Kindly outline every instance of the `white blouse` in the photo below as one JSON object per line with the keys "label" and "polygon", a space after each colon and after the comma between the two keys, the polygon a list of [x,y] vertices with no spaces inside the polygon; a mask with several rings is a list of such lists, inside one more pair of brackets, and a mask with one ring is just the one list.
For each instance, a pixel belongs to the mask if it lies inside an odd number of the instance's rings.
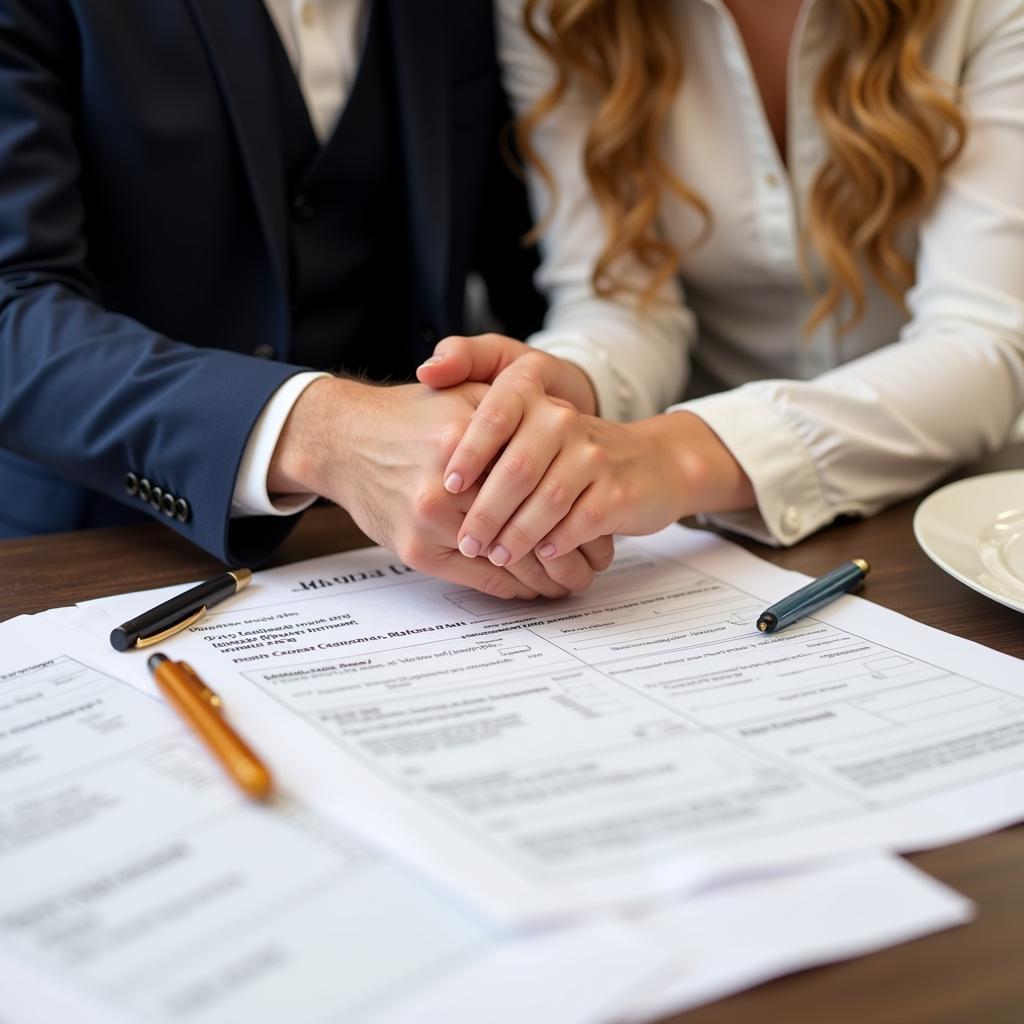
{"label": "white blouse", "polygon": [[[825,148],[811,107],[813,86],[838,24],[832,3],[805,0],[788,59],[787,161],[781,160],[737,26],[720,0],[675,0],[684,74],[670,118],[665,150],[675,172],[709,204],[713,221],[709,239],[686,254],[680,280],[671,282],[643,316],[629,297],[602,300],[590,287],[591,272],[605,236],[583,172],[581,152],[592,108],[581,95],[571,95],[538,129],[533,142],[558,183],[556,213],[544,238],[538,281],[552,301],[545,328],[529,341],[584,368],[596,388],[601,415],[621,421],[648,416],[671,405],[698,414],[731,450],[753,482],[759,509],[714,517],[715,521],[770,543],[792,544],[843,513],[868,515],[931,484],[953,467],[1001,444],[1024,405],[1024,4],[1018,0],[951,0],[924,56],[934,75],[957,86],[969,122],[966,149],[944,175],[940,197],[904,250],[916,262],[917,282],[908,295],[909,318],[867,277],[867,313],[857,328],[839,337],[837,316],[807,337],[801,330],[814,301],[802,281],[798,244],[811,185]],[[521,26],[522,0],[498,0],[500,49],[507,89],[520,113],[547,89],[554,72]],[[675,198],[664,200],[660,224],[665,236],[684,248],[701,228],[697,214]],[[531,198],[540,217],[550,200],[537,175],[530,174]],[[810,273],[823,288],[821,266],[811,255]]]}

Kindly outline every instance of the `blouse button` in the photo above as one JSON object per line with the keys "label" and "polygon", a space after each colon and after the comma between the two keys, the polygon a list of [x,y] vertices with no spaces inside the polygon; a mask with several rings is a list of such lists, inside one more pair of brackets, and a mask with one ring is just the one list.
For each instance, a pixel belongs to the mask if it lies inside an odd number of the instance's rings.
{"label": "blouse button", "polygon": [[782,518],[782,525],[784,530],[787,535],[793,535],[799,530],[801,522],[801,517],[799,509],[794,506],[789,506],[785,511]]}
{"label": "blouse button", "polygon": [[767,172],[764,176],[764,181],[767,186],[771,188],[777,187],[779,183],[778,177],[773,172]]}

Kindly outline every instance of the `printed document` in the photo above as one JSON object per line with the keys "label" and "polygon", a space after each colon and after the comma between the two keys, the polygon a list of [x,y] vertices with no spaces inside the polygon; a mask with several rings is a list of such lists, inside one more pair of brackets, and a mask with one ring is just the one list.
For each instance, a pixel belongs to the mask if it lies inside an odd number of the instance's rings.
{"label": "printed document", "polygon": [[[603,1010],[666,962],[655,943],[630,924],[609,921],[516,939],[496,940],[467,910],[441,898],[399,865],[288,794],[263,807],[244,800],[165,703],[97,668],[43,620],[23,618],[0,627],[0,1018],[12,1022],[172,1021],[199,1024],[351,1021],[385,1024],[423,1024],[422,1007],[431,1006],[437,1020],[583,1022],[605,1019]],[[494,982],[499,976],[510,991],[496,1012]]]}
{"label": "printed document", "polygon": [[634,994],[610,1020],[639,1022],[654,1020],[733,993],[785,973],[859,955],[971,919],[971,903],[898,858],[877,855],[852,862],[832,862],[812,870],[721,887],[650,913],[637,920],[647,935],[672,954],[672,961],[640,993]]}
{"label": "printed document", "polygon": [[[694,890],[715,880],[866,848],[914,849],[952,841],[1024,818],[1024,670],[1018,661],[936,631],[850,595],[778,634],[760,635],[753,624],[762,608],[806,582],[802,576],[775,568],[716,536],[675,526],[654,537],[620,541],[616,563],[587,592],[565,601],[510,604],[411,572],[379,548],[347,553],[260,573],[249,589],[170,644],[223,691],[229,705],[244,704],[253,735],[276,737],[267,752],[276,766],[294,763],[297,739],[281,722],[302,723],[303,789],[322,807],[335,806],[362,829],[501,921],[543,918]],[[113,626],[161,595],[135,595],[98,602]],[[143,653],[122,655],[141,679]]]}
{"label": "printed document", "polygon": [[441,901],[395,862],[387,861],[343,827],[285,796],[266,808],[243,801],[161,701],[97,669],[78,643],[49,623],[25,619],[0,627],[0,879],[0,1022],[11,1024],[240,1020],[385,1024],[550,1022],[560,1024],[649,1018],[727,994],[785,971],[860,953],[966,921],[971,903],[897,859],[876,854],[793,875],[751,881],[664,906],[657,912],[502,939],[487,934],[465,909]]}

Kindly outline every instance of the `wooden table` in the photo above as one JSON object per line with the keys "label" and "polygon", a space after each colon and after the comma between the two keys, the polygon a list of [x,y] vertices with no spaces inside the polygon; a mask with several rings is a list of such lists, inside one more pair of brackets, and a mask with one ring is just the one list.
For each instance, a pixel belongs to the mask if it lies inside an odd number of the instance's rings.
{"label": "wooden table", "polygon": [[[672,1019],[687,1024],[1011,1024],[1024,1023],[1024,825],[974,840],[910,857],[915,864],[977,902],[978,918],[972,924],[849,962],[802,972]],[[867,558],[874,568],[863,596],[930,625],[1024,659],[1024,617],[981,596],[944,574],[923,555],[912,537],[911,520],[918,501],[910,501],[868,520],[835,525],[789,550],[774,550],[751,542],[745,546],[775,564],[817,575],[853,555]],[[0,542],[0,620],[93,597],[196,579],[214,573],[219,563],[155,524]],[[341,510],[324,508],[311,510],[274,559],[279,564],[359,546],[367,542]],[[978,471],[1024,466],[1024,445],[1018,445],[974,468]]]}

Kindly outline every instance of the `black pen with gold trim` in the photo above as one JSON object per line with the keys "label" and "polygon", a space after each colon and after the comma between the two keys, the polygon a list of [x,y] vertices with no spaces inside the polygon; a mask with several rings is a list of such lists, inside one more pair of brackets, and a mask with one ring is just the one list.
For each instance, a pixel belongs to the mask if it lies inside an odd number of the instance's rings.
{"label": "black pen with gold trim", "polygon": [[110,642],[116,651],[125,651],[133,647],[145,647],[159,642],[197,622],[205,615],[208,609],[247,586],[253,576],[250,570],[243,568],[229,571],[193,587],[114,629],[110,635]]}

